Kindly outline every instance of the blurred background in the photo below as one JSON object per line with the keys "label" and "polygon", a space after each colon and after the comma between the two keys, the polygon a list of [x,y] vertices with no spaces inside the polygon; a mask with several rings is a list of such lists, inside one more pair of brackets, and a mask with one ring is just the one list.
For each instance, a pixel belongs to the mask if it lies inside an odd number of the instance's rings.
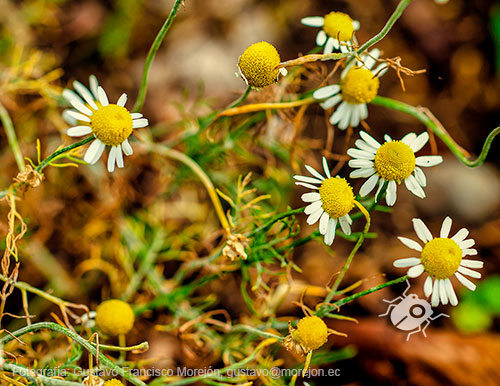
{"label": "blurred background", "polygon": [[[335,129],[334,140],[329,142],[325,113],[317,104],[308,108],[298,130],[294,125],[295,111],[279,112],[253,126],[249,136],[234,142],[191,138],[203,118],[225,107],[243,93],[247,85],[235,75],[237,59],[249,45],[265,39],[277,48],[283,62],[313,50],[317,30],[300,24],[300,18],[338,11],[346,12],[362,24],[356,38],[362,44],[380,30],[398,3],[391,0],[323,1],[279,0],[186,0],[152,65],[146,102],[142,112],[150,120],[152,138],[180,148],[196,159],[222,191],[231,191],[238,176],[253,172],[254,188],[271,195],[265,209],[301,208],[300,189],[294,188],[290,177],[303,162],[318,168],[323,153],[342,176],[348,176],[349,168],[336,163],[345,160],[345,133]],[[499,142],[494,141],[485,165],[474,169],[465,168],[438,139],[437,148],[445,162],[428,170],[427,198],[422,201],[400,187],[393,212],[374,214],[372,230],[378,232],[378,239],[366,241],[350,269],[345,283],[366,279],[356,292],[404,274],[391,265],[396,258],[411,256],[411,251],[397,241],[396,236],[414,237],[410,219],[421,217],[435,235],[447,214],[455,220],[451,232],[467,227],[485,264],[476,292],[458,290],[459,307],[441,306],[437,311],[452,315],[432,322],[425,337],[417,333],[406,343],[406,334],[396,329],[387,318],[376,317],[387,309],[383,299],[393,299],[405,290],[405,283],[376,292],[342,308],[342,314],[357,318],[359,323],[331,321],[329,326],[349,336],[329,338],[329,350],[348,348],[353,355],[327,366],[340,369],[341,376],[333,380],[314,379],[315,384],[472,385],[499,385],[498,359],[500,355],[500,199]],[[92,309],[102,300],[122,294],[137,262],[133,256],[140,256],[158,233],[162,234],[156,268],[167,289],[180,264],[208,254],[219,241],[218,224],[205,191],[187,169],[153,155],[138,151],[126,160],[125,169],[108,176],[103,163],[92,167],[48,169],[41,187],[28,191],[17,206],[29,229],[20,245],[23,258],[19,278],[71,301],[85,303]],[[76,78],[88,86],[88,75],[95,74],[113,101],[124,91],[129,95],[129,109],[135,99],[147,50],[170,11],[173,0],[72,1],[68,0],[0,1],[0,101],[12,116],[24,155],[36,160],[35,140],[39,139],[44,157],[72,139],[64,135],[67,124],[61,119],[60,92]],[[386,58],[402,57],[402,64],[414,70],[427,69],[425,74],[405,78],[405,92],[393,70],[381,80],[380,95],[429,108],[459,144],[477,156],[487,135],[500,122],[500,2],[452,0],[441,6],[430,0],[414,0],[386,38],[378,46]],[[217,364],[218,358],[186,349],[186,342],[155,330],[155,325],[172,322],[167,309],[144,314],[131,341],[152,340],[150,353],[162,366]],[[297,284],[324,287],[343,264],[353,244],[339,239],[330,251],[318,239],[296,249],[292,259],[304,272],[292,274]],[[305,67],[303,75],[250,94],[249,102],[286,100],[318,86],[334,64],[317,63]],[[426,128],[411,117],[370,105],[368,122],[372,135],[380,141],[386,132],[397,139],[410,131],[421,132]],[[249,315],[240,299],[238,274],[215,281],[199,295],[216,295],[218,308],[226,309],[235,320]],[[3,130],[0,134],[0,187],[6,189],[18,172]],[[41,320],[50,319],[51,305],[33,297],[29,310]],[[300,290],[285,301],[276,314],[301,316],[301,310],[289,302],[299,297]],[[151,298],[151,289],[143,282],[132,298],[137,305]],[[7,234],[7,202],[0,202],[0,235]],[[9,312],[21,314],[20,295],[12,294]],[[298,216],[303,237],[317,228],[305,224],[305,216]],[[423,278],[412,279],[412,288],[422,297]],[[321,300],[311,296],[304,300],[311,308]],[[291,364],[297,363],[285,352],[280,353]],[[22,322],[10,320],[9,330]],[[352,181],[357,192],[362,181]]]}

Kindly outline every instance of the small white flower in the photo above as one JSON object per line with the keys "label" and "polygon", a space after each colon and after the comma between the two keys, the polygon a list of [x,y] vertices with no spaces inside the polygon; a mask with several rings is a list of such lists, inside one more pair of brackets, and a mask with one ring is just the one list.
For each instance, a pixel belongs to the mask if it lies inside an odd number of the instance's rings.
{"label": "small white flower", "polygon": [[379,186],[376,196],[378,196],[385,182],[388,181],[386,200],[387,206],[393,206],[396,201],[396,196],[397,185],[403,181],[408,190],[420,198],[425,198],[425,193],[423,189],[427,185],[426,176],[420,167],[430,167],[440,164],[443,160],[441,156],[425,156],[415,157],[415,153],[422,149],[429,139],[427,131],[417,136],[415,133],[409,133],[400,140],[393,140],[387,135],[383,138],[387,141],[382,145],[364,131],[360,131],[361,139],[356,140],[355,144],[357,148],[348,149],[347,154],[353,158],[349,162],[349,166],[358,169],[350,173],[350,178],[369,178],[361,187],[359,194],[366,197],[375,187],[379,182]]}
{"label": "small white flower", "polygon": [[421,253],[420,258],[414,257],[398,259],[393,263],[396,268],[409,268],[407,273],[409,277],[414,278],[425,272],[429,275],[424,284],[424,292],[427,297],[431,296],[431,304],[435,307],[441,302],[445,306],[448,302],[454,306],[459,303],[450,279],[453,275],[466,287],[471,291],[475,291],[476,285],[469,280],[464,275],[479,279],[481,274],[471,269],[479,269],[483,267],[483,261],[467,259],[462,258],[471,255],[477,255],[477,249],[470,249],[475,243],[473,239],[466,239],[470,231],[464,228],[460,229],[453,237],[449,238],[452,222],[451,217],[446,217],[442,224],[439,237],[435,239],[422,220],[416,218],[412,220],[415,231],[418,237],[423,243],[423,247],[417,242],[411,239],[403,237],[397,238],[408,247]]}
{"label": "small white flower", "polygon": [[315,191],[313,192],[302,194],[302,200],[308,204],[303,212],[308,216],[307,223],[311,225],[315,223],[319,220],[319,231],[324,237],[325,244],[331,245],[334,239],[337,223],[340,223],[343,232],[347,235],[351,235],[351,228],[352,220],[349,214],[354,205],[354,197],[352,188],[344,178],[336,177],[331,176],[326,159],[323,156],[323,167],[326,177],[325,177],[309,165],[305,165],[306,168],[313,177],[297,175],[293,178],[299,182],[295,183]]}
{"label": "small white flower", "polygon": [[314,16],[301,19],[301,23],[307,26],[314,27],[318,27],[322,28],[318,33],[316,37],[316,42],[317,46],[324,47],[324,54],[328,54],[332,53],[334,49],[346,53],[353,50],[354,43],[357,44],[354,33],[360,28],[360,24],[357,20],[352,20],[350,16],[341,12],[331,12],[324,16]]}
{"label": "small white flower", "polygon": [[368,116],[368,112],[367,103],[371,102],[377,95],[379,87],[379,77],[385,74],[388,68],[387,64],[383,63],[376,67],[374,71],[371,70],[380,55],[379,49],[375,49],[370,52],[361,56],[361,61],[354,60],[342,71],[339,84],[330,85],[317,89],[313,94],[314,99],[325,100],[319,105],[326,110],[331,108],[341,102],[332,115],[329,120],[332,125],[338,125],[339,129],[344,130],[348,127],[357,127],[361,120],[365,120]]}
{"label": "small white flower", "polygon": [[63,111],[63,118],[72,125],[78,125],[68,129],[66,133],[74,138],[91,134],[96,138],[89,147],[84,157],[85,161],[90,164],[96,163],[102,155],[106,146],[110,147],[107,166],[109,172],[113,172],[116,166],[123,169],[123,154],[130,155],[134,152],[128,141],[133,129],[147,127],[148,121],[139,113],[131,113],[124,107],[127,100],[126,94],[122,94],[116,104],[110,104],[103,88],[99,86],[95,76],[90,76],[90,90],[77,81],[72,83],[77,93],[68,89],[63,90],[63,95],[74,108]]}

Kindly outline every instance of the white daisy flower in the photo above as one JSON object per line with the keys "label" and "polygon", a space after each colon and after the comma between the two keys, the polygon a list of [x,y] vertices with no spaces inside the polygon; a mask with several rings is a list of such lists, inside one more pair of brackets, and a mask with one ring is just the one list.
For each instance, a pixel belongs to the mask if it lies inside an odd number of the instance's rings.
{"label": "white daisy flower", "polygon": [[414,133],[409,133],[400,140],[392,140],[390,136],[385,135],[386,142],[382,145],[364,131],[360,131],[361,139],[356,140],[355,144],[357,148],[348,149],[347,154],[353,158],[349,162],[349,166],[358,169],[350,173],[350,178],[368,178],[359,191],[360,196],[366,196],[379,184],[376,196],[378,196],[385,182],[388,182],[386,197],[387,206],[393,206],[396,201],[397,184],[404,182],[408,190],[420,198],[425,198],[425,193],[423,189],[426,185],[426,176],[420,167],[430,167],[440,164],[443,160],[441,156],[425,156],[415,157],[415,153],[422,149],[429,139],[429,135],[426,131],[418,136]]}
{"label": "white daisy flower", "polygon": [[370,52],[361,56],[362,61],[354,60],[342,71],[339,84],[330,85],[317,89],[313,94],[314,99],[325,100],[320,104],[323,109],[329,109],[341,102],[332,115],[329,120],[332,125],[338,125],[339,129],[344,130],[348,127],[357,127],[361,120],[365,120],[368,116],[368,112],[367,103],[371,102],[377,95],[379,87],[379,77],[385,74],[388,68],[387,64],[383,63],[376,67],[373,71],[371,70],[380,55],[379,49],[375,49]]}
{"label": "white daisy flower", "polygon": [[298,181],[297,184],[316,191],[302,194],[302,200],[308,204],[305,208],[304,213],[308,216],[307,223],[311,225],[315,223],[319,220],[319,231],[324,237],[324,243],[330,246],[333,242],[337,225],[339,222],[343,232],[347,235],[351,235],[351,228],[352,220],[348,214],[354,206],[354,197],[352,188],[344,178],[336,177],[331,176],[326,159],[323,156],[323,166],[326,177],[322,176],[321,174],[309,165],[305,165],[306,168],[313,177],[297,175],[292,178]]}
{"label": "white daisy flower", "polygon": [[424,292],[427,297],[432,295],[431,302],[432,306],[436,306],[441,302],[444,306],[449,302],[453,307],[459,303],[450,279],[454,275],[468,290],[475,291],[476,285],[463,275],[479,279],[481,274],[471,269],[479,269],[483,267],[483,261],[462,258],[471,255],[477,255],[477,249],[470,249],[475,243],[473,239],[466,239],[470,231],[464,228],[460,229],[453,237],[448,238],[452,223],[451,217],[446,217],[442,224],[439,237],[435,239],[422,220],[416,218],[412,220],[415,231],[418,237],[423,243],[423,247],[417,242],[411,239],[403,237],[397,237],[401,242],[410,248],[420,252],[420,258],[414,257],[398,259],[392,264],[398,268],[409,268],[407,273],[409,277],[414,278],[425,272],[429,275],[424,284]]}
{"label": "white daisy flower", "polygon": [[106,146],[110,147],[107,166],[109,172],[113,172],[116,166],[123,169],[123,154],[130,155],[134,152],[128,141],[133,129],[147,127],[148,121],[139,113],[131,113],[124,107],[127,100],[126,94],[122,94],[116,104],[110,104],[103,88],[99,86],[95,76],[90,76],[90,90],[77,81],[72,83],[77,93],[67,89],[63,90],[63,95],[71,104],[75,108],[63,111],[63,117],[71,124],[76,125],[67,130],[68,136],[77,137],[91,134],[96,138],[89,147],[84,157],[85,161],[90,164],[95,164],[100,158]]}
{"label": "white daisy flower", "polygon": [[360,27],[360,23],[344,13],[340,12],[331,12],[324,16],[314,16],[301,19],[301,23],[307,26],[314,27],[322,27],[316,37],[316,45],[324,48],[324,54],[328,54],[332,53],[334,49],[346,53],[353,50],[354,43],[357,43],[354,34]]}

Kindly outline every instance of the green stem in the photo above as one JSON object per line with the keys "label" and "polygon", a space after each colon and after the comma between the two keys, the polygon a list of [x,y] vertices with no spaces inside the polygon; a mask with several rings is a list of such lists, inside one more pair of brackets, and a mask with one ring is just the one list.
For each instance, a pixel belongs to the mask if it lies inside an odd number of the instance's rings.
{"label": "green stem", "polygon": [[436,119],[432,119],[426,111],[426,110],[420,107],[415,107],[399,101],[384,97],[376,96],[371,103],[405,113],[417,119],[421,122],[438,137],[439,137],[457,158],[465,165],[469,167],[476,167],[483,164],[487,156],[493,140],[500,132],[500,126],[492,130],[488,135],[484,143],[480,154],[475,160],[471,160],[465,150],[460,147],[451,137],[441,124]]}
{"label": "green stem", "polygon": [[243,331],[262,336],[263,337],[270,338],[274,338],[281,342],[282,341],[284,340],[284,337],[269,333],[253,327],[245,325],[236,325],[231,328],[231,332],[236,332]]}
{"label": "green stem", "polygon": [[87,144],[95,140],[95,136],[91,136],[89,137],[84,139],[78,142],[68,146],[62,148],[56,151],[49,156],[40,163],[35,169],[36,172],[41,172],[52,160],[60,155],[76,148]]}
{"label": "green stem", "polygon": [[242,96],[232,103],[228,108],[233,108],[238,106],[245,101],[249,94],[251,90],[251,86],[248,86]]}
{"label": "green stem", "polygon": [[14,154],[15,159],[18,167],[20,171],[25,171],[25,166],[24,159],[20,148],[12,121],[7,111],[4,106],[0,102],[0,119],[4,127],[8,142],[11,149]]}
{"label": "green stem", "polygon": [[36,385],[59,386],[82,386],[82,384],[78,382],[67,381],[41,375],[40,375],[29,369],[22,366],[17,365],[9,363],[4,363],[1,370],[10,372],[21,376],[31,381]]}
{"label": "green stem", "polygon": [[289,211],[281,213],[277,215],[272,219],[265,224],[260,227],[255,229],[246,236],[247,238],[251,238],[257,234],[258,233],[268,229],[269,228],[275,223],[281,219],[290,216],[301,213],[304,211],[305,207],[301,207],[303,208],[289,210]]}
{"label": "green stem", "polygon": [[[17,330],[7,335],[0,339],[0,345],[4,345],[14,339],[27,333],[41,329],[47,329],[62,333],[70,338],[82,346],[95,356],[97,356],[97,350],[95,346],[79,335],[67,328],[55,323],[49,322],[40,322]],[[133,376],[127,371],[116,365],[101,352],[99,352],[99,359],[100,363],[114,370],[118,374],[137,386],[146,386],[146,384]]]}
{"label": "green stem", "polygon": [[404,281],[408,279],[408,274],[397,279],[387,282],[375,287],[373,287],[367,290],[357,293],[345,298],[339,300],[335,302],[333,307],[330,308],[330,311],[335,309],[358,298],[369,294],[377,291],[384,288]]}
{"label": "green stem", "polygon": [[412,0],[401,0],[397,7],[393,13],[380,32],[365,43],[356,51],[356,55],[352,56],[348,59],[346,64],[348,64],[352,61],[354,57],[360,55],[364,51],[371,47],[377,43],[385,37],[396,22],[401,16],[406,7],[410,4]]}
{"label": "green stem", "polygon": [[168,31],[171,26],[181,4],[182,4],[183,0],[176,0],[165,22],[158,33],[147,55],[143,71],[141,84],[136,102],[132,112],[136,112],[140,111],[144,103],[147,87],[149,71],[153,60],[163,41]]}

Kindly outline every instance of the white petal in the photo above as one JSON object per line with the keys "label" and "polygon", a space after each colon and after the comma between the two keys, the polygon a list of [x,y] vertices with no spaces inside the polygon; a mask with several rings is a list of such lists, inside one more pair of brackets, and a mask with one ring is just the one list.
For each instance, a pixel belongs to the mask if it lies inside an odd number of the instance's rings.
{"label": "white petal", "polygon": [[371,136],[367,133],[363,131],[360,131],[359,133],[362,139],[368,144],[374,148],[377,149],[381,146],[379,142],[377,141]]}
{"label": "white petal", "polygon": [[305,167],[309,172],[311,174],[315,177],[321,181],[325,180],[325,179],[320,173],[310,166],[309,165],[305,165]]}
{"label": "white petal", "polygon": [[402,243],[408,247],[417,251],[422,251],[422,249],[421,245],[417,242],[411,239],[404,237],[399,236],[398,238]]}
{"label": "white petal", "polygon": [[107,166],[107,168],[109,172],[113,172],[115,168],[116,154],[116,147],[112,146],[114,147],[111,147],[108,157]]}
{"label": "white petal", "polygon": [[62,117],[68,124],[73,125],[77,125],[78,121],[70,114],[70,110],[71,111],[77,112],[73,110],[65,109],[62,114]]}
{"label": "white petal", "polygon": [[327,41],[324,47],[324,54],[329,54],[333,52],[333,50],[335,43],[335,39],[334,39],[330,37]]}
{"label": "white petal", "polygon": [[374,74],[379,78],[383,76],[388,70],[389,69],[389,65],[386,63],[380,63],[375,69],[371,70],[373,74]]}
{"label": "white petal", "polygon": [[72,117],[78,121],[91,122],[91,119],[87,116],[72,110],[66,110],[68,115]]}
{"label": "white petal", "polygon": [[342,102],[336,109],[329,119],[329,121],[332,125],[336,125],[344,116],[344,115],[348,113],[348,110],[349,106],[346,102]]}
{"label": "white petal", "polygon": [[98,98],[98,88],[99,86],[98,81],[95,75],[90,75],[89,78],[89,84],[90,90],[94,96],[94,99],[97,100]]}
{"label": "white petal", "polygon": [[376,192],[375,197],[375,199],[378,203],[379,198],[378,198],[381,192],[384,185],[385,181],[384,179],[380,178],[379,182],[379,186]]}
{"label": "white petal", "polygon": [[419,264],[412,267],[408,270],[407,275],[412,278],[415,278],[421,275],[424,271],[424,266],[421,264]]}
{"label": "white petal", "polygon": [[124,167],[123,156],[122,150],[120,145],[118,145],[114,148],[116,148],[116,163],[119,169]]}
{"label": "white petal", "polygon": [[345,215],[343,216],[338,219],[342,230],[345,233],[343,234],[349,235],[351,234],[351,230],[349,222]]}
{"label": "white petal", "polygon": [[474,268],[478,269],[483,268],[484,263],[482,261],[467,259],[462,259],[461,264],[462,266],[470,268]]}
{"label": "white petal", "polygon": [[359,30],[360,26],[360,22],[356,20],[353,20],[352,25],[353,25],[353,29],[356,31]]}
{"label": "white petal", "polygon": [[468,239],[464,241],[458,243],[460,248],[463,250],[472,247],[475,243],[476,242],[472,239]]}
{"label": "white petal", "polygon": [[124,92],[119,98],[116,104],[119,106],[124,107],[127,101],[127,96]]}
{"label": "white petal", "polygon": [[467,288],[472,291],[473,291],[476,289],[476,285],[468,279],[466,278],[458,272],[455,272],[455,275],[458,280]]}
{"label": "white petal", "polygon": [[411,132],[407,134],[401,139],[401,143],[402,142],[411,147],[411,146],[413,142],[417,137],[415,133]]}
{"label": "white petal", "polygon": [[295,180],[307,183],[316,184],[321,184],[322,182],[322,181],[316,178],[306,176],[298,175],[293,176],[293,177]]}
{"label": "white petal", "polygon": [[434,284],[432,292],[431,304],[434,308],[435,307],[439,305],[439,294],[440,280],[436,279],[434,280]]}
{"label": "white petal", "polygon": [[338,50],[340,46],[339,42],[336,38],[332,38],[333,40],[333,48],[336,50]]}
{"label": "white petal", "polygon": [[340,86],[337,84],[332,84],[334,85],[330,85],[323,87],[322,87],[313,92],[313,97],[316,99],[324,99],[332,96],[337,94],[340,90]]}
{"label": "white petal", "polygon": [[326,245],[330,245],[332,244],[335,237],[335,233],[337,224],[337,220],[332,218],[330,218],[328,224],[327,231],[325,235],[324,240]]}
{"label": "white petal", "polygon": [[301,197],[304,202],[309,202],[307,203],[314,202],[320,200],[320,196],[319,193],[313,192],[309,192],[311,193],[304,193]]}
{"label": "white petal", "polygon": [[317,222],[323,213],[323,209],[321,208],[311,214],[307,219],[306,222],[310,225],[311,225]]}
{"label": "white petal", "polygon": [[414,176],[413,175],[409,175],[407,179],[404,180],[406,186],[408,190],[418,197],[420,198],[424,198],[426,197],[425,193],[422,188],[418,183]]}
{"label": "white petal", "polygon": [[349,52],[349,48],[344,44],[340,44],[340,49],[341,53],[347,53]]}
{"label": "white petal", "polygon": [[91,110],[85,106],[82,102],[77,99],[72,99],[70,102],[78,111],[88,116],[92,116],[93,114],[92,110]]}
{"label": "white petal", "polygon": [[316,38],[316,45],[321,47],[322,46],[324,45],[328,37],[324,30],[320,30],[317,35]]}
{"label": "white petal", "polygon": [[356,148],[351,148],[347,150],[347,155],[352,156],[350,157],[354,158],[369,160],[374,160],[375,158],[375,154],[369,152],[364,150],[354,149]]}
{"label": "white petal", "polygon": [[91,165],[96,163],[98,161],[102,154],[104,150],[105,146],[100,140],[96,139],[91,144],[87,150],[84,156],[84,161]]}
{"label": "white petal", "polygon": [[442,225],[440,232],[440,237],[443,238],[448,238],[449,234],[452,224],[452,220],[450,217],[446,217],[443,222]]}
{"label": "white petal", "polygon": [[134,129],[138,128],[142,128],[148,126],[148,120],[145,118],[142,118],[138,119],[134,119],[133,122],[133,127]]}
{"label": "white petal", "polygon": [[415,218],[413,219],[412,220],[414,229],[418,237],[425,243],[430,242],[433,238],[433,237],[431,233],[427,227],[423,222],[421,219]]}
{"label": "white petal", "polygon": [[469,276],[473,278],[477,278],[477,279],[481,278],[481,273],[477,272],[463,266],[459,266],[458,270],[456,270],[464,275],[465,275]]}
{"label": "white petal", "polygon": [[122,146],[123,153],[128,156],[129,156],[133,154],[133,150],[130,144],[129,143],[128,139],[125,139],[121,146]]}
{"label": "white petal", "polygon": [[348,163],[348,165],[352,168],[373,168],[374,163],[372,161],[363,159],[351,159]]}
{"label": "white petal", "polygon": [[379,177],[377,174],[373,174],[361,187],[359,193],[359,195],[363,197],[367,195],[373,190],[376,185],[378,181]]}
{"label": "white petal", "polygon": [[[376,62],[377,57],[378,59],[379,54],[379,50],[375,49],[370,52],[370,54],[364,60],[364,67],[368,69],[371,69],[374,65]],[[376,55],[373,54],[375,53]]]}
{"label": "white petal", "polygon": [[459,243],[466,239],[469,233],[469,230],[465,228],[461,228],[451,239],[456,242]]}
{"label": "white petal", "polygon": [[144,117],[143,116],[143,114],[139,113],[131,113],[131,115],[132,119],[136,119]]}
{"label": "white petal", "polygon": [[337,94],[325,100],[324,102],[320,103],[320,106],[325,110],[333,107],[339,103],[342,99],[341,95],[339,94]]}
{"label": "white petal", "polygon": [[416,158],[416,164],[417,166],[426,167],[430,167],[435,166],[443,162],[443,160],[441,156],[421,156]]}
{"label": "white petal", "polygon": [[69,102],[70,102],[73,100],[82,101],[81,99],[76,93],[69,89],[64,89],[62,93],[63,97]]}
{"label": "white petal", "polygon": [[477,255],[478,253],[476,249],[463,249],[463,253],[462,255],[463,257],[469,255]]}
{"label": "white petal", "polygon": [[109,101],[105,91],[100,85],[97,89],[98,99],[102,106],[107,106],[109,103]]}
{"label": "white petal", "polygon": [[397,186],[395,181],[389,181],[386,193],[386,202],[388,206],[392,206],[395,204],[397,197]]}
{"label": "white petal", "polygon": [[424,173],[420,167],[415,167],[414,171],[414,175],[416,179],[420,186],[425,187],[426,187],[427,183],[426,177]]}
{"label": "white petal", "polygon": [[[299,182],[295,182],[296,185],[302,186],[310,189],[317,190],[319,189],[318,186],[315,186],[307,183]],[[124,149],[125,154],[127,155],[127,154]]]}
{"label": "white petal", "polygon": [[428,276],[425,281],[424,286],[424,293],[426,297],[429,297],[431,294],[432,293],[433,281],[431,276]]}
{"label": "white petal", "polygon": [[320,208],[321,208],[322,204],[321,200],[318,200],[306,206],[304,212],[307,215],[309,215],[315,212]]}
{"label": "white petal", "polygon": [[424,145],[428,142],[429,138],[429,136],[428,132],[424,132],[419,135],[416,138],[412,143],[410,146],[415,153],[422,149]]}
{"label": "white petal", "polygon": [[323,167],[325,174],[328,178],[331,178],[331,176],[327,161],[325,157],[322,158]]}
{"label": "white petal", "polygon": [[456,306],[458,304],[458,300],[452,285],[451,281],[448,279],[444,279],[444,284],[446,289],[447,295],[452,306]]}
{"label": "white petal", "polygon": [[371,168],[362,168],[354,171],[350,173],[349,177],[352,178],[366,178],[371,176],[375,174],[376,173],[373,167],[369,167]]}
{"label": "white petal", "polygon": [[350,126],[354,128],[358,126],[360,122],[360,111],[358,108],[358,106],[353,106],[351,109],[351,113]]}
{"label": "white petal", "polygon": [[387,142],[392,142],[392,138],[387,134],[384,135],[384,140]]}
{"label": "white petal", "polygon": [[410,258],[406,258],[398,259],[393,262],[393,266],[399,268],[403,268],[416,266],[416,265],[420,264],[420,260],[419,258],[411,257]]}
{"label": "white petal", "polygon": [[440,280],[439,286],[439,290],[440,298],[442,304],[445,305],[448,303],[448,298],[444,280]]}
{"label": "white petal", "polygon": [[324,18],[321,16],[309,16],[311,17],[306,17],[301,19],[301,23],[307,26],[314,27],[322,27],[324,24]]}
{"label": "white petal", "polygon": [[355,142],[355,146],[359,148],[360,150],[364,150],[370,152],[374,154],[376,153],[377,149],[375,148],[371,145],[367,143],[363,140],[361,139],[357,139]]}
{"label": "white petal", "polygon": [[325,235],[327,230],[328,225],[329,217],[328,213],[324,212],[323,213],[320,218],[319,225],[319,231],[321,235]]}
{"label": "white petal", "polygon": [[94,97],[84,85],[77,81],[75,81],[74,83],[73,81],[73,86],[75,89],[91,107],[95,110],[99,109],[94,100]]}
{"label": "white petal", "polygon": [[67,135],[74,137],[78,137],[89,134],[92,132],[92,128],[88,126],[74,126],[76,127],[69,128],[67,131]]}
{"label": "white petal", "polygon": [[353,108],[349,105],[341,119],[338,124],[338,128],[342,130],[344,130],[348,128],[351,122],[351,120]]}

